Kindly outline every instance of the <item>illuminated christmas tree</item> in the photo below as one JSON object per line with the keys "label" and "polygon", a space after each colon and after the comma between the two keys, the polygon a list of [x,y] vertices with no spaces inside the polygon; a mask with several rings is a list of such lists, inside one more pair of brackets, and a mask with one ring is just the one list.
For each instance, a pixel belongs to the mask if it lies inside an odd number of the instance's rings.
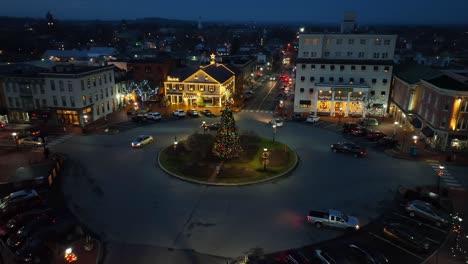
{"label": "illuminated christmas tree", "polygon": [[225,160],[235,158],[239,156],[242,151],[239,135],[237,129],[233,115],[228,103],[227,103],[225,108],[221,115],[221,126],[218,131],[215,140],[212,151],[215,156],[221,159]]}

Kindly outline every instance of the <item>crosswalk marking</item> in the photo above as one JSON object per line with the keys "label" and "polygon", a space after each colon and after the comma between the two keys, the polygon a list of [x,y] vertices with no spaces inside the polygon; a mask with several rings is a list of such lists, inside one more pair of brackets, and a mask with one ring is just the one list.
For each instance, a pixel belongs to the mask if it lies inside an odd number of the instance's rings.
{"label": "crosswalk marking", "polygon": [[[450,172],[445,168],[443,170],[442,168],[443,174],[441,178],[443,182],[448,188],[453,189],[464,189],[462,185],[456,177],[451,176]],[[438,161],[434,160],[426,160],[436,174],[440,171],[440,167],[441,165]]]}
{"label": "crosswalk marking", "polygon": [[273,113],[273,111],[269,110],[256,110],[248,109],[244,109],[239,112],[254,113]]}

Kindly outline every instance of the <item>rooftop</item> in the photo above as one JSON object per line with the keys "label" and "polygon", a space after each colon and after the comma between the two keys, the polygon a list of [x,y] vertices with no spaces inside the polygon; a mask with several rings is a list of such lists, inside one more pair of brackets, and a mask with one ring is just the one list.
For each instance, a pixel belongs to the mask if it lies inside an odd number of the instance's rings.
{"label": "rooftop", "polygon": [[405,64],[403,65],[395,65],[393,72],[394,76],[410,84],[415,84],[423,79],[430,79],[442,75],[440,71],[433,69],[430,67],[418,64]]}

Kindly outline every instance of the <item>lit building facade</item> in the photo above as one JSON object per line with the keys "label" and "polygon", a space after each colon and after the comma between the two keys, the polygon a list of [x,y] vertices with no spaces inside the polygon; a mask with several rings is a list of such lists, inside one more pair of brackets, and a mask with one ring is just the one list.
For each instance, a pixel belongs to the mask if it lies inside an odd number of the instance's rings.
{"label": "lit building facade", "polygon": [[42,119],[53,124],[80,126],[84,126],[116,110],[118,106],[119,94],[115,85],[114,74],[114,66],[97,67],[68,65],[57,65],[50,71],[32,74],[15,74],[3,76],[3,89],[7,103],[9,122],[29,123]]}
{"label": "lit building facade", "polygon": [[235,73],[225,65],[214,62],[214,55],[212,55],[211,64],[201,67],[198,69],[188,67],[176,69],[170,72],[164,84],[165,90],[165,95],[171,104],[178,104],[188,106],[210,106],[217,107],[222,106],[226,100],[230,100],[235,92]]}
{"label": "lit building facade", "polygon": [[445,73],[431,69],[427,66],[415,65],[399,67],[394,76],[389,112],[402,127],[405,132],[409,131],[424,139],[428,147],[445,151],[468,151],[468,85],[465,83]]}
{"label": "lit building facade", "polygon": [[370,115],[385,115],[388,102],[393,65],[393,59],[397,35],[369,34],[350,34],[332,33],[330,34],[299,34],[299,46],[296,64],[294,108],[295,113],[309,113],[321,115],[363,116]]}

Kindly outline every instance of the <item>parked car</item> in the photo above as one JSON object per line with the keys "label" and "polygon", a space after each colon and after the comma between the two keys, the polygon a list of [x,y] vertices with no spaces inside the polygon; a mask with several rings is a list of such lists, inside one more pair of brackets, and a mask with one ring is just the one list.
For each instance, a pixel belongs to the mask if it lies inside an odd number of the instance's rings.
{"label": "parked car", "polygon": [[306,218],[307,222],[313,224],[318,228],[325,226],[357,230],[360,228],[359,221],[356,217],[352,216],[348,216],[337,210],[320,211],[310,210],[309,211]]}
{"label": "parked car", "polygon": [[47,215],[45,215],[34,219],[34,220],[27,223],[23,226],[19,228],[17,232],[9,236],[6,242],[7,245],[12,249],[17,249],[23,244],[27,237],[31,236],[33,232],[40,229],[50,225],[54,224],[55,220],[55,218]]}
{"label": "parked car", "polygon": [[276,125],[276,127],[281,127],[285,124],[284,123],[283,119],[279,118],[276,118],[271,120],[270,119],[269,124],[274,125]]}
{"label": "parked car", "polygon": [[5,217],[11,214],[15,214],[19,210],[28,208],[32,208],[40,204],[41,200],[38,194],[35,190],[22,190],[15,192],[11,193],[0,200],[0,210],[3,217]]}
{"label": "parked car", "polygon": [[386,136],[383,132],[375,130],[367,130],[366,135],[366,139],[374,141],[378,140],[382,138],[386,137]]}
{"label": "parked car", "polygon": [[355,262],[352,263],[378,264],[385,264],[389,263],[389,260],[380,252],[373,248],[368,247],[364,249],[363,247],[360,247],[354,244],[349,244],[348,247],[347,254],[347,258]]}
{"label": "parked car", "polygon": [[199,117],[199,115],[198,111],[194,109],[191,109],[187,111],[187,115],[188,115],[192,117]]}
{"label": "parked car", "polygon": [[41,132],[41,131],[40,127],[36,126],[33,126],[26,128],[18,132],[17,133],[19,138],[32,137],[36,137],[40,136]]}
{"label": "parked car", "polygon": [[376,142],[376,147],[389,148],[394,148],[399,145],[399,141],[398,140],[391,137],[384,137],[380,139]]}
{"label": "parked car", "polygon": [[27,138],[22,138],[18,140],[18,144],[22,146],[28,146],[39,147],[43,146],[43,143],[41,138],[37,137],[25,137]]}
{"label": "parked car", "polygon": [[298,121],[303,122],[301,121],[306,121],[306,118],[304,117],[299,113],[295,113],[292,117],[293,122],[294,121]]}
{"label": "parked car", "polygon": [[311,116],[307,117],[306,122],[311,123],[315,123],[319,121],[320,119],[320,117],[315,115],[309,115]]}
{"label": "parked car", "polygon": [[378,126],[379,124],[378,120],[374,118],[361,118],[359,121],[359,125],[364,126]]}
{"label": "parked car", "polygon": [[46,238],[40,237],[34,237],[30,238],[27,238],[21,247],[15,252],[15,256],[17,263],[51,263],[52,254],[51,250],[43,243]]}
{"label": "parked car", "polygon": [[212,113],[212,111],[208,109],[205,109],[199,112],[205,116],[210,117],[216,116]]}
{"label": "parked car", "polygon": [[408,247],[420,251],[428,251],[430,246],[428,240],[422,235],[411,228],[405,225],[398,223],[389,223],[384,226],[383,230],[383,234],[387,237],[395,241],[399,242],[406,247]]}
{"label": "parked car", "polygon": [[138,123],[143,123],[148,121],[147,117],[144,115],[142,114],[138,114],[132,117],[132,121]]}
{"label": "parked car", "polygon": [[8,236],[13,232],[15,232],[18,228],[22,226],[26,223],[45,214],[47,214],[51,212],[51,208],[44,209],[40,208],[42,209],[34,209],[17,215],[7,221],[4,225],[0,227],[0,238],[4,238]]}
{"label": "parked car", "polygon": [[131,144],[132,148],[141,147],[154,141],[154,140],[153,136],[149,135],[139,135]]}
{"label": "parked car", "polygon": [[185,117],[185,115],[186,115],[184,110],[180,109],[176,109],[178,110],[173,111],[173,115],[177,117]]}
{"label": "parked car", "polygon": [[245,91],[245,94],[244,92],[245,95],[246,100],[247,99],[253,97],[254,93],[255,92],[248,90],[250,91]]}
{"label": "parked car", "polygon": [[343,133],[351,133],[351,131],[354,127],[355,128],[359,126],[357,123],[353,122],[347,122],[343,124]]}
{"label": "parked car", "polygon": [[355,157],[362,157],[366,156],[366,150],[355,143],[347,142],[341,143],[339,142],[331,145],[331,150],[336,153],[339,152],[347,153],[351,154]]}
{"label": "parked car", "polygon": [[352,128],[350,133],[355,136],[362,136],[366,135],[366,134],[368,130],[368,129],[362,126],[360,126]]}
{"label": "parked car", "polygon": [[214,123],[207,125],[207,128],[210,130],[219,130],[220,126],[221,128],[221,123],[217,122],[218,123]]}
{"label": "parked car", "polygon": [[412,217],[416,216],[434,222],[438,226],[445,225],[449,225],[449,216],[441,211],[437,209],[430,204],[426,202],[418,200],[414,200],[407,203],[405,207],[406,212]]}
{"label": "parked car", "polygon": [[156,121],[160,121],[162,118],[161,114],[158,112],[150,112],[143,115],[147,118],[145,119]]}

